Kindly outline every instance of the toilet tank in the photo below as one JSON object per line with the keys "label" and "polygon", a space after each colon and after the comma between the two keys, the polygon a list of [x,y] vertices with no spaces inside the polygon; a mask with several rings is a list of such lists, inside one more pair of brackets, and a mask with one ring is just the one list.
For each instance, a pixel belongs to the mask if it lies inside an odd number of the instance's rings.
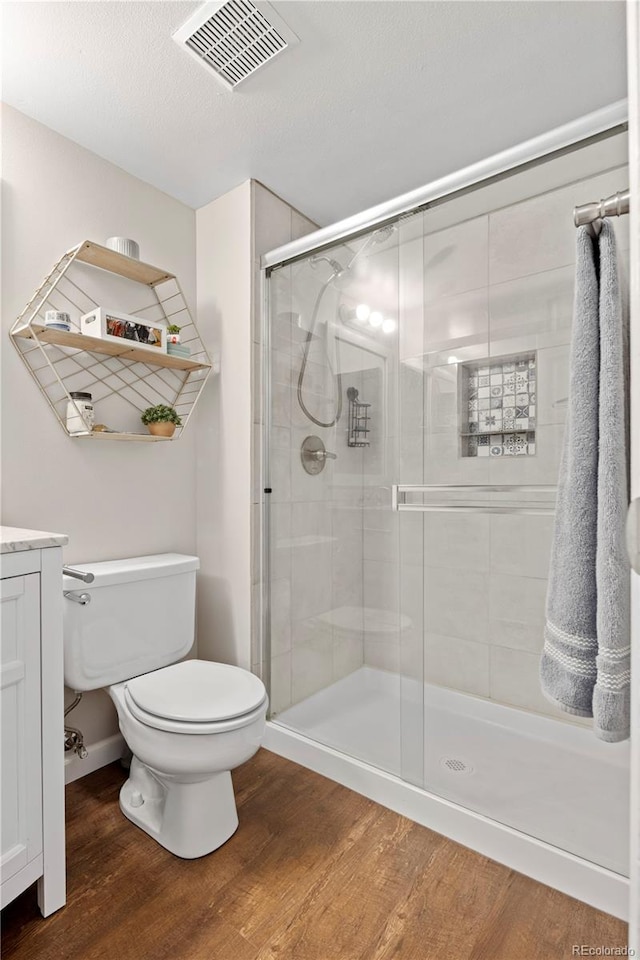
{"label": "toilet tank", "polygon": [[103,562],[78,564],[77,569],[94,575],[94,581],[88,584],[74,578],[63,576],[63,589],[77,596],[88,594],[89,602],[82,604],[65,597],[63,601],[64,620],[64,683],[74,690],[83,691],[104,687],[174,663],[189,651],[194,641],[196,572],[199,567],[199,558],[172,553]]}

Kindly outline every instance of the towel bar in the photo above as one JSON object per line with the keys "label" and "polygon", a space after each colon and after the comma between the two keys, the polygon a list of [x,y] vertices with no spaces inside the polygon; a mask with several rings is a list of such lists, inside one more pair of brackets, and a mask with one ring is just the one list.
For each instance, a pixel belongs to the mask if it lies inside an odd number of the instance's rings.
{"label": "towel bar", "polygon": [[[459,512],[527,515],[531,514],[552,516],[555,512],[556,485],[408,485],[396,484],[391,487],[392,509],[396,511],[431,512],[455,511]],[[512,499],[475,499],[474,494],[494,495],[499,494],[512,494]],[[446,499],[442,494],[457,494],[458,499]],[[434,494],[440,495],[431,499],[427,499]],[[530,497],[522,496],[529,493]]]}

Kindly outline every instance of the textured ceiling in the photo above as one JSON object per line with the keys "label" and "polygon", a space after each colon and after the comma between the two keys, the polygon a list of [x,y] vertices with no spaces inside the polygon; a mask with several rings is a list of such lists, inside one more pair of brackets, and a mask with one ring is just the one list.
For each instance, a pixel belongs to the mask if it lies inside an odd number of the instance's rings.
{"label": "textured ceiling", "polygon": [[299,37],[301,42],[248,80],[237,92],[226,91],[170,39],[172,33],[200,5],[189,2],[7,2],[3,3],[2,98],[15,107],[191,206],[198,207],[252,176],[323,225],[398,194],[625,96],[625,3],[606,0],[478,2],[275,0],[273,6]]}

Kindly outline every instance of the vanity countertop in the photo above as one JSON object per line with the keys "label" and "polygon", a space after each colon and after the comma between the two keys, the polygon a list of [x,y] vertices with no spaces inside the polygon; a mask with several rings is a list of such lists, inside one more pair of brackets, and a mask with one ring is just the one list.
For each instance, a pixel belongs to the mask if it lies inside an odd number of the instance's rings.
{"label": "vanity countertop", "polygon": [[0,554],[4,554],[64,545],[68,543],[68,537],[62,534],[4,526],[0,526]]}

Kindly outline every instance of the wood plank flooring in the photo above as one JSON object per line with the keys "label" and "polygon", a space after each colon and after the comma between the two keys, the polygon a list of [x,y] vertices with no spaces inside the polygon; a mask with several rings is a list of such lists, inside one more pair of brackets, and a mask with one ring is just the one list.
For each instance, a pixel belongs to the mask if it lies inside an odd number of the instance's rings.
{"label": "wood plank flooring", "polygon": [[190,863],[172,856],[122,816],[116,799],[125,774],[117,764],[102,769],[67,787],[67,844],[68,906],[44,921],[38,913],[33,887],[3,911],[3,960],[393,960],[569,960],[573,944],[620,947],[627,941],[624,923],[499,865],[320,776],[262,749],[251,761],[233,773],[240,819],[239,830],[220,850]]}

